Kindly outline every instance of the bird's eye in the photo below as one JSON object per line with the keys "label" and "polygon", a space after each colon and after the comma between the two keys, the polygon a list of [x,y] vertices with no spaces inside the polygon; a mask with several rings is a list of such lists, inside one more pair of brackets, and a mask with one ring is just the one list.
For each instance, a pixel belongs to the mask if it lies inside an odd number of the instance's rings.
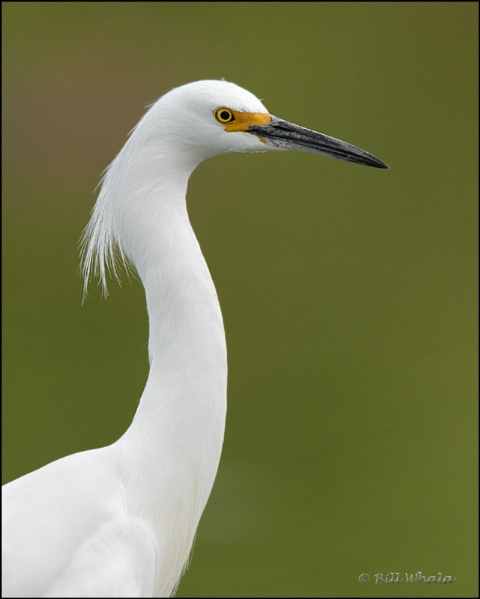
{"label": "bird's eye", "polygon": [[229,109],[224,107],[220,107],[214,111],[215,118],[216,118],[219,123],[226,124],[231,123],[235,120],[235,116],[233,112]]}

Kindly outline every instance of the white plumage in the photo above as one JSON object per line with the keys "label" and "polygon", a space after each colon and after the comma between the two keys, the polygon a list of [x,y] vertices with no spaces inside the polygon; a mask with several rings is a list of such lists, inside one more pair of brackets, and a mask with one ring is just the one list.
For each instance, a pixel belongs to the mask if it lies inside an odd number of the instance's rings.
{"label": "white plumage", "polygon": [[93,267],[106,288],[106,267],[115,271],[115,254],[134,265],[145,288],[149,322],[150,373],[133,422],[123,436],[112,445],[67,456],[3,486],[3,519],[2,596],[11,597],[165,597],[174,593],[188,560],[197,526],[213,485],[218,466],[224,434],[226,407],[227,363],[225,338],[221,312],[213,282],[188,218],[185,196],[189,177],[199,162],[221,153],[295,149],[324,154],[357,163],[384,168],[384,163],[354,146],[271,117],[257,97],[226,81],[201,81],[172,90],[153,105],[138,124],[108,170],[84,237],[84,273],[86,286]]}

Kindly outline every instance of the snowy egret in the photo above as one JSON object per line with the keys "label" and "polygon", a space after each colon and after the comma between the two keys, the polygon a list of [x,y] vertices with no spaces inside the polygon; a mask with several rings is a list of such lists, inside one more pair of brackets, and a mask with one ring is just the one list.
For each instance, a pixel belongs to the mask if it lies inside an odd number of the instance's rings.
{"label": "snowy egret", "polygon": [[133,421],[123,436],[110,446],[74,454],[53,462],[4,486],[2,507],[3,515],[2,595],[8,597],[166,597],[174,593],[186,565],[198,524],[217,472],[224,435],[226,408],[227,360],[223,321],[214,285],[188,218],[185,198],[188,180],[195,167],[204,160],[223,153],[297,149],[373,167],[388,168],[382,161],[355,146],[274,117],[254,95],[232,83],[221,81],[200,81],[174,89],[159,99],[144,115],[105,174],[94,210],[84,233],[83,271],[86,286],[92,272],[98,273],[106,293],[106,269],[111,268],[116,277],[115,257],[134,265],[144,285],[149,319],[149,376]]}

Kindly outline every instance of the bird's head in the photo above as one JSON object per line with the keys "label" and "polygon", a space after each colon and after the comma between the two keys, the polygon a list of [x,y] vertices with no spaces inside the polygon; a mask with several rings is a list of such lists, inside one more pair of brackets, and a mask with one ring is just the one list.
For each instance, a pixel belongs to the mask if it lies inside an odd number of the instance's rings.
{"label": "bird's head", "polygon": [[226,153],[295,150],[319,154],[362,165],[380,168],[389,168],[386,164],[371,154],[353,145],[280,119],[270,114],[260,100],[251,93],[232,83],[206,80],[192,83],[173,89],[154,103],[135,128],[126,144],[106,171],[99,196],[83,236],[83,272],[85,280],[85,293],[91,271],[99,273],[106,294],[106,271],[109,266],[118,279],[115,265],[119,256],[124,263],[131,257],[138,242],[145,247],[143,232],[148,228],[155,229],[155,221],[150,217],[167,198],[184,201],[188,178],[197,165],[207,158]]}
{"label": "bird's head", "polygon": [[[327,156],[371,167],[388,168],[386,164],[371,154],[355,146],[332,137],[299,126],[271,115],[259,99],[241,87],[226,81],[206,80],[188,84],[174,89],[160,99],[152,108],[149,114],[150,128],[150,136],[168,138],[173,152],[176,147],[182,154],[189,154],[200,162],[206,158],[225,153],[240,152],[264,152],[274,150],[298,150]],[[150,117],[155,120],[159,127],[152,127]]]}

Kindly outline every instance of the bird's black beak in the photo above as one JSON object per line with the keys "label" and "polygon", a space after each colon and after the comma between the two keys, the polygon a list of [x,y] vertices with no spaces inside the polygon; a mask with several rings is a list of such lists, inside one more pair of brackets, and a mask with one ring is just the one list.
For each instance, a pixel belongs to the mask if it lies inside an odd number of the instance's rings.
{"label": "bird's black beak", "polygon": [[285,150],[298,150],[332,157],[337,159],[371,167],[382,168],[389,168],[387,164],[366,151],[348,143],[321,133],[316,132],[272,116],[269,125],[253,126],[246,131],[256,135],[266,143]]}

